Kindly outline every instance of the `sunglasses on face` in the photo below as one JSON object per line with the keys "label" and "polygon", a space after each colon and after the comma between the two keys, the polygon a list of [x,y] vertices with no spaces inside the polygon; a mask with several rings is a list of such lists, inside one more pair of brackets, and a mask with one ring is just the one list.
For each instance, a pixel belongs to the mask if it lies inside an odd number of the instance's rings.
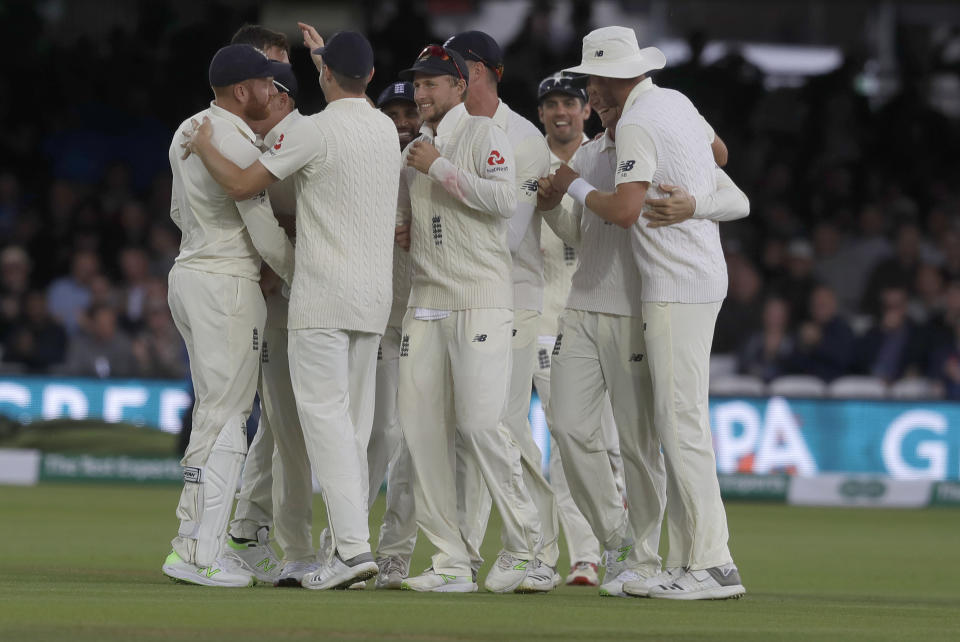
{"label": "sunglasses on face", "polygon": [[494,71],[497,76],[498,81],[502,79],[504,68],[503,64],[493,65],[487,60],[472,49],[468,49],[467,52],[471,55],[475,57],[482,63]]}
{"label": "sunglasses on face", "polygon": [[456,70],[460,80],[465,80],[464,76],[456,60],[442,45],[432,44],[427,46],[422,50],[417,59],[419,61],[431,58],[437,58],[441,60],[452,62]]}

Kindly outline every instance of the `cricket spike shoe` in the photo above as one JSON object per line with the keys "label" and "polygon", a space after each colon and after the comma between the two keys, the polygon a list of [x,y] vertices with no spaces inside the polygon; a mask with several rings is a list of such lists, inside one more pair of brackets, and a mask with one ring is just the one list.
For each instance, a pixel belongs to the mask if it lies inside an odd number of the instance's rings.
{"label": "cricket spike shoe", "polygon": [[320,564],[320,566],[306,573],[301,580],[301,587],[315,590],[336,589],[347,589],[360,582],[364,582],[377,575],[378,567],[370,552],[366,552],[346,560],[342,560],[338,554],[334,554],[329,560]]}
{"label": "cricket spike shoe", "polygon": [[533,568],[534,560],[518,558],[502,550],[496,561],[485,579],[484,586],[488,591],[496,593],[507,593],[515,591],[527,576],[529,568]]}
{"label": "cricket spike shoe", "polygon": [[662,571],[658,574],[638,581],[630,581],[623,583],[622,590],[626,595],[636,597],[649,597],[649,592],[651,588],[662,585],[669,585],[685,573],[685,569],[681,567],[672,567]]}
{"label": "cricket spike shoe", "polygon": [[301,581],[304,575],[319,568],[320,564],[314,561],[292,561],[284,564],[280,573],[273,585],[277,587],[292,587],[301,588]]}
{"label": "cricket spike shoe", "polygon": [[281,572],[282,564],[272,547],[268,538],[268,528],[264,526],[257,530],[257,540],[238,540],[232,536],[228,537],[225,556],[235,558],[244,569],[255,575],[258,581],[273,584],[278,580]]}
{"label": "cricket spike shoe", "polygon": [[377,559],[379,570],[375,585],[376,589],[390,589],[395,590],[400,589],[403,582],[408,577],[408,572],[409,562],[400,556],[396,555]]}
{"label": "cricket spike shoe", "polygon": [[175,551],[171,551],[164,561],[162,571],[166,576],[177,582],[197,585],[230,588],[245,588],[254,586],[256,582],[255,576],[242,568],[236,560],[231,558],[221,558],[217,560],[210,566],[203,567],[184,561]]}
{"label": "cricket spike shoe", "polygon": [[423,574],[404,580],[401,584],[401,590],[411,590],[419,592],[458,593],[472,593],[478,591],[478,586],[470,576],[460,576],[437,573],[430,567]]}
{"label": "cricket spike shoe", "polygon": [[549,566],[538,559],[535,559],[528,564],[527,575],[513,592],[518,593],[545,593],[555,589],[554,577],[557,575],[553,567]]}
{"label": "cricket spike shoe", "polygon": [[566,585],[575,586],[589,586],[594,587],[598,585],[598,568],[596,564],[584,561],[576,562],[571,568],[565,580]]}
{"label": "cricket spike shoe", "polygon": [[688,570],[669,584],[661,584],[650,588],[647,595],[651,598],[681,600],[710,600],[733,599],[739,598],[746,593],[737,568],[733,563],[727,565],[698,570]]}

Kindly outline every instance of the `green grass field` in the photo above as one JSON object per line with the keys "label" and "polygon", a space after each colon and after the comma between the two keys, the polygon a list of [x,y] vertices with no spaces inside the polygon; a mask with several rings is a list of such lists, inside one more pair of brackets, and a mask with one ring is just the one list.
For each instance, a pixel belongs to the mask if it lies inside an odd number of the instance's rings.
{"label": "green grass field", "polygon": [[[179,489],[173,486],[47,485],[30,488],[0,487],[0,515],[6,536],[0,559],[0,640],[209,640],[244,641],[320,639],[501,640],[733,639],[738,640],[960,640],[960,511],[945,509],[916,510],[820,509],[745,503],[728,505],[732,549],[749,593],[739,601],[679,603],[659,600],[600,598],[594,589],[563,587],[549,595],[440,595],[377,591],[318,592],[262,586],[241,591],[176,585],[160,574],[160,566],[176,527],[174,511]],[[489,564],[496,554],[499,522],[494,514],[484,550]],[[429,547],[422,537],[412,569],[428,566]],[[382,496],[372,512],[371,524],[376,526],[383,507]],[[325,519],[318,503],[315,535]]]}

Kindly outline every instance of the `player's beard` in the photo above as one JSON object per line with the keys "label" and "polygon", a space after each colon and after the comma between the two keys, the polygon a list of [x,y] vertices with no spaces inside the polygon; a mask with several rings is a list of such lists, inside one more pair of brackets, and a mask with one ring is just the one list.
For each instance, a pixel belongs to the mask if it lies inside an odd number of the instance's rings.
{"label": "player's beard", "polygon": [[270,101],[268,100],[263,103],[259,103],[251,101],[246,103],[244,107],[244,115],[246,120],[251,121],[263,121],[270,117],[271,110]]}

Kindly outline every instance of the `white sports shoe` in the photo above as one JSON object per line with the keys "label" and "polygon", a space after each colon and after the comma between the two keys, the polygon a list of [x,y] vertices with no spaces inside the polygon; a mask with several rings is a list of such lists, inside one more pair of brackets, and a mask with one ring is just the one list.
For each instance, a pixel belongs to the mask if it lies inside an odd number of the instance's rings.
{"label": "white sports shoe", "polygon": [[238,542],[230,535],[227,539],[227,546],[223,556],[236,558],[243,568],[255,575],[258,581],[273,584],[279,576],[281,571],[281,563],[272,547],[268,538],[269,529],[264,526],[257,530],[257,541]]}
{"label": "white sports shoe", "polygon": [[629,560],[628,559],[633,548],[633,541],[626,541],[618,549],[608,550],[604,551],[603,556],[605,567],[604,582],[607,583],[618,577],[622,573],[628,569]]}
{"label": "white sports shoe", "polygon": [[242,568],[236,560],[231,558],[220,558],[212,565],[205,567],[201,567],[183,560],[175,551],[171,551],[166,558],[162,566],[162,572],[167,576],[177,582],[208,586],[231,588],[242,588],[251,587],[256,584],[255,576]]}
{"label": "white sports shoe", "polygon": [[371,553],[366,552],[347,560],[341,560],[337,553],[331,559],[306,573],[301,580],[301,587],[317,590],[350,588],[355,583],[364,582],[377,574],[378,567],[374,561]]}
{"label": "white sports shoe", "polygon": [[279,587],[301,587],[301,580],[306,573],[319,568],[319,564],[316,562],[295,561],[285,563],[279,575],[273,585]]}
{"label": "white sports shoe", "polygon": [[681,567],[671,567],[654,576],[637,581],[624,582],[622,590],[626,595],[636,597],[649,597],[649,591],[652,587],[662,585],[670,585],[686,571]]}
{"label": "white sports shoe", "polygon": [[677,578],[670,584],[662,584],[650,587],[647,595],[652,598],[682,600],[723,599],[739,598],[746,593],[736,566],[731,563],[726,565],[702,570],[688,570]]}
{"label": "white sports shoe", "polygon": [[409,562],[400,556],[390,556],[376,559],[379,569],[375,584],[375,589],[400,589],[403,582],[408,575]]}
{"label": "white sports shoe", "polygon": [[566,578],[565,583],[572,586],[597,586],[599,582],[597,565],[589,562],[581,561],[574,564]]}
{"label": "white sports shoe", "polygon": [[551,591],[555,587],[554,578],[557,574],[554,568],[544,563],[540,559],[535,559],[529,563],[526,575],[514,592],[519,593],[545,593]]}
{"label": "white sports shoe", "polygon": [[626,569],[609,581],[605,581],[599,588],[599,595],[606,597],[630,597],[622,590],[625,583],[642,581],[647,578],[637,571],[630,569]]}
{"label": "white sports shoe", "polygon": [[534,561],[515,557],[504,551],[500,551],[496,561],[485,579],[484,586],[488,591],[496,593],[505,593],[512,592],[518,588],[528,574],[528,567],[533,567]]}
{"label": "white sports shoe", "polygon": [[555,588],[563,583],[563,578],[556,572],[554,572],[553,579],[552,578],[553,587]]}
{"label": "white sports shoe", "polygon": [[400,589],[424,592],[472,593],[477,591],[478,587],[471,577],[439,574],[429,567],[423,574],[402,581]]}

